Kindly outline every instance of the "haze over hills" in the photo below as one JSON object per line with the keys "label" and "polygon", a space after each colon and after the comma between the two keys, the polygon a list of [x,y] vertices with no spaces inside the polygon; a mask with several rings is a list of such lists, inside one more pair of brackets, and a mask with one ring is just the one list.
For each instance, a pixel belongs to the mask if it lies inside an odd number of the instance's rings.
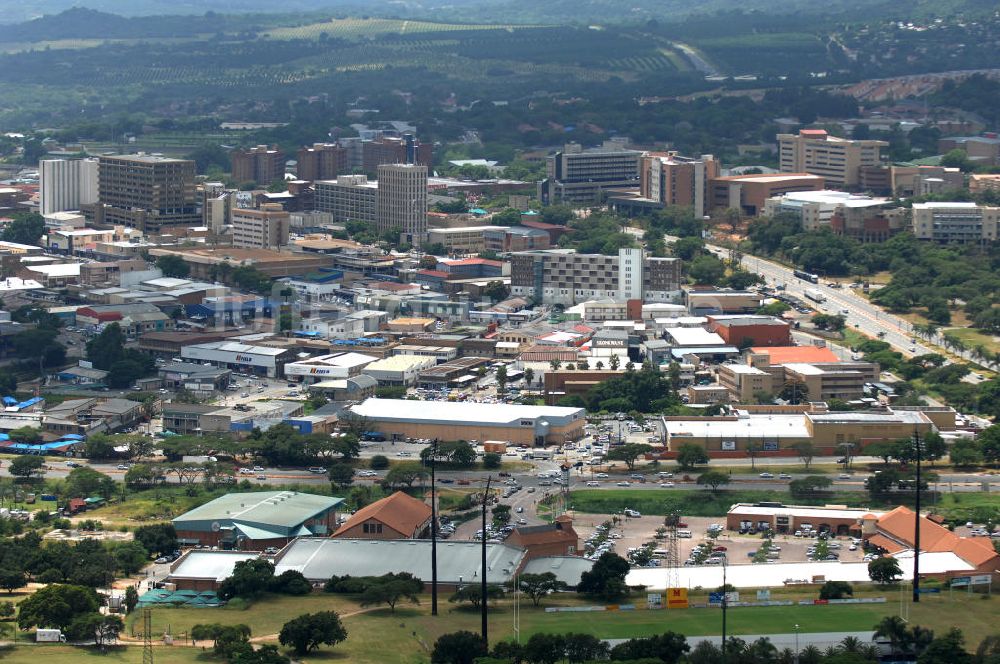
{"label": "haze over hills", "polygon": [[18,23],[56,14],[77,6],[124,16],[175,15],[201,15],[208,11],[223,14],[272,13],[288,14],[317,12],[386,15],[454,20],[560,22],[606,21],[627,22],[652,19],[663,20],[682,19],[691,15],[739,10],[781,14],[818,14],[859,18],[856,11],[864,9],[863,19],[882,17],[917,18],[963,14],[973,16],[995,11],[997,5],[990,0],[921,0],[904,4],[888,0],[873,3],[866,0],[788,0],[778,3],[772,0],[632,0],[625,5],[617,0],[555,0],[541,4],[531,0],[433,0],[394,2],[387,0],[288,0],[278,3],[267,0],[211,0],[204,2],[189,0],[34,0],[27,2],[16,0],[0,0],[0,23]]}

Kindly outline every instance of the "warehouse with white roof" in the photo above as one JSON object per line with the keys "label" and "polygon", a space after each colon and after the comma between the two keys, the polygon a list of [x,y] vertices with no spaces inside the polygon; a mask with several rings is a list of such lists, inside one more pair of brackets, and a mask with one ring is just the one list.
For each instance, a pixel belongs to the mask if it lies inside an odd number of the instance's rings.
{"label": "warehouse with white roof", "polygon": [[232,340],[185,346],[181,350],[181,357],[186,360],[201,362],[208,362],[216,366],[224,367],[234,371],[270,377],[283,376],[285,364],[296,360],[295,350],[291,349],[277,348],[244,344]]}
{"label": "warehouse with white roof", "polygon": [[350,408],[351,412],[370,421],[373,429],[396,439],[415,438],[450,440],[491,440],[531,446],[558,444],[582,437],[586,414],[584,408],[460,402],[397,400],[372,398]]}
{"label": "warehouse with white roof", "polygon": [[360,375],[362,369],[379,359],[373,356],[352,352],[342,352],[299,360],[285,365],[285,377],[308,383],[329,380],[344,379]]}

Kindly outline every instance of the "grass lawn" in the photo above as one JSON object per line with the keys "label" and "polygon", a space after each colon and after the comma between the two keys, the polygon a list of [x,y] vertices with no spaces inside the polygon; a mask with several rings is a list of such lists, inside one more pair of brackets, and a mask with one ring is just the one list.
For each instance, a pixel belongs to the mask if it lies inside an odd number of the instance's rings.
{"label": "grass lawn", "polygon": [[1000,340],[993,335],[984,333],[976,329],[965,327],[949,327],[942,332],[958,338],[963,342],[967,348],[974,348],[981,345],[990,351],[994,353],[1000,352]]}
{"label": "grass lawn", "polygon": [[[319,593],[303,598],[269,597],[243,609],[153,609],[154,632],[158,634],[168,626],[176,638],[198,622],[243,623],[253,625],[255,637],[277,633],[284,622],[302,613],[330,609],[340,611],[349,635],[346,642],[306,657],[302,661],[340,661],[364,664],[420,664],[428,662],[428,654],[438,635],[461,629],[479,631],[479,612],[449,604],[446,595],[441,598],[439,618],[430,617],[429,597],[421,596],[421,605],[401,605],[393,615],[387,608],[352,614],[360,608],[354,600]],[[522,601],[521,639],[539,632],[586,632],[602,638],[624,638],[653,635],[670,629],[691,636],[720,634],[721,614],[711,609],[655,611],[544,613],[545,605],[593,604],[573,595],[562,595],[536,608]],[[790,632],[795,623],[805,632],[868,630],[884,616],[898,613],[899,590],[861,586],[857,596],[885,596],[888,603],[871,605],[732,608],[728,617],[728,628],[733,635]],[[940,633],[953,625],[961,625],[972,648],[985,636],[996,632],[1000,611],[997,598],[986,600],[957,591],[951,599],[946,592],[938,596],[925,596],[921,605],[910,605],[910,624],[919,624]],[[490,609],[490,633],[492,643],[513,637],[513,617],[510,602],[504,601]],[[205,661],[198,649],[179,646],[156,649],[156,661],[169,663]],[[57,664],[91,657],[89,652],[56,645],[42,646]],[[791,599],[811,598],[816,595],[816,587],[776,588],[772,596]],[[141,662],[141,647],[130,647],[127,652],[113,651],[103,661],[122,662]],[[22,647],[3,659],[9,662],[31,662],[40,652],[34,647]],[[705,592],[692,592],[693,601],[705,601]],[[632,600],[642,605],[642,596]]]}

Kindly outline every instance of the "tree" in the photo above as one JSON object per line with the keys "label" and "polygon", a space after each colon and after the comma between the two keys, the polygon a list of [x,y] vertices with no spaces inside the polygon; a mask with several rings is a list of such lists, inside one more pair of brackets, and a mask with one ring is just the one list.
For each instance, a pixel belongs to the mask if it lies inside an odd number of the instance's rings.
{"label": "tree", "polygon": [[354,469],[349,465],[342,463],[333,463],[328,470],[328,476],[332,484],[339,488],[347,488],[353,483]]}
{"label": "tree", "polygon": [[0,589],[6,590],[10,595],[15,590],[26,585],[26,576],[23,570],[11,568],[0,568]]}
{"label": "tree", "polygon": [[808,387],[803,383],[795,380],[790,380],[783,385],[782,389],[778,392],[778,397],[791,405],[797,405],[809,401]]}
{"label": "tree", "polygon": [[489,470],[501,468],[502,463],[502,458],[500,454],[492,452],[488,452],[483,455],[483,468]]}
{"label": "tree", "polygon": [[[644,638],[634,638],[623,642],[613,647],[610,654],[613,661],[633,661],[662,662],[666,664],[675,664],[681,661],[690,650],[685,637],[681,634],[669,631],[662,634]],[[723,661],[717,647],[709,642],[703,642],[716,649],[713,655],[706,659],[697,659],[693,651],[690,660],[691,664],[715,664]]]}
{"label": "tree", "polygon": [[819,598],[822,600],[837,599],[841,599],[849,596],[853,596],[853,588],[851,584],[844,581],[835,581],[831,580],[824,583],[820,590]]}
{"label": "tree", "polygon": [[477,658],[484,657],[488,654],[486,645],[479,634],[465,630],[444,634],[435,642],[431,657],[432,664],[473,664]]}
{"label": "tree", "polygon": [[33,213],[24,213],[16,212],[11,215],[11,220],[4,228],[0,236],[3,241],[27,245],[38,246],[41,238],[45,231],[45,221],[41,214]]}
{"label": "tree", "polygon": [[385,484],[393,488],[402,486],[411,487],[417,480],[424,481],[429,475],[428,471],[418,466],[400,465],[395,465],[387,473],[384,480]]}
{"label": "tree", "polygon": [[187,262],[178,254],[166,254],[157,258],[156,267],[162,271],[165,277],[178,278],[186,278],[190,273],[190,268]]}
{"label": "tree", "polygon": [[504,300],[509,296],[510,292],[509,288],[501,281],[497,280],[491,280],[482,290],[482,295],[488,298],[493,302],[498,302]]}
{"label": "tree", "polygon": [[269,584],[268,589],[272,592],[291,595],[306,595],[312,592],[312,586],[302,573],[296,570],[287,570],[278,575],[273,577]]}
{"label": "tree", "polygon": [[506,390],[507,378],[507,371],[505,365],[501,365],[496,370],[496,374],[495,374],[497,385],[497,390],[500,395],[504,394]]}
{"label": "tree", "polygon": [[981,432],[977,439],[979,451],[985,462],[994,464],[1000,462],[1000,424],[994,424]]}
{"label": "tree", "polygon": [[84,449],[84,455],[89,459],[106,459],[113,458],[116,454],[114,449],[115,445],[110,437],[103,434],[96,433],[87,437]]}
{"label": "tree", "polygon": [[177,534],[173,524],[155,524],[140,526],[134,530],[134,540],[138,542],[152,555],[156,555],[170,553],[177,549]]}
{"label": "tree", "polygon": [[323,611],[312,614],[304,614],[284,624],[279,634],[279,641],[282,645],[292,647],[297,655],[304,655],[323,645],[333,646],[347,639],[347,632],[342,623],[338,614],[334,611]]}
{"label": "tree", "polygon": [[97,612],[99,605],[97,593],[91,588],[75,585],[51,584],[38,590],[19,604],[18,626],[22,629],[37,627],[67,629],[74,617],[81,614]]}
{"label": "tree", "polygon": [[813,497],[825,491],[832,485],[832,481],[829,477],[818,475],[811,475],[806,477],[794,480],[789,483],[789,489],[791,494],[796,497]]}
{"label": "tree", "polygon": [[534,377],[534,371],[530,366],[524,370],[524,378],[526,385],[530,386],[533,381]]}
{"label": "tree", "polygon": [[690,261],[704,252],[704,241],[699,237],[681,237],[672,246],[672,252],[675,257],[680,258],[685,261]]}
{"label": "tree", "polygon": [[709,487],[712,493],[717,493],[719,486],[726,485],[730,483],[730,476],[726,473],[718,471],[708,471],[698,476],[696,484]]}
{"label": "tree", "polygon": [[904,620],[899,615],[890,615],[885,617],[876,624],[873,636],[874,639],[887,639],[894,654],[909,641],[909,630]]}
{"label": "tree", "polygon": [[[473,608],[477,609],[481,606],[482,596],[482,587],[478,584],[469,584],[460,588],[450,596],[448,601],[452,603],[460,603],[467,602],[471,604]],[[504,598],[504,588],[499,584],[487,584],[486,591],[487,602]]]}
{"label": "tree", "polygon": [[569,633],[563,635],[565,656],[569,664],[575,664],[606,659],[610,648],[606,642],[590,634]]}
{"label": "tree", "polygon": [[65,493],[72,497],[88,497],[94,495],[100,495],[107,499],[115,493],[115,483],[110,477],[89,467],[84,466],[72,469],[66,477]]}
{"label": "tree", "polygon": [[609,361],[609,368],[613,371],[617,371],[620,365],[620,357],[616,354],[611,354]]}
{"label": "tree", "polygon": [[582,573],[580,582],[577,587],[577,592],[606,600],[612,600],[628,595],[629,589],[625,582],[625,578],[630,568],[629,563],[623,558],[612,552],[606,552],[599,557],[591,569]]}
{"label": "tree", "polygon": [[269,561],[261,559],[250,559],[237,562],[234,567],[232,575],[223,580],[218,591],[220,598],[227,600],[237,597],[256,597],[268,589],[274,576],[274,565]]}
{"label": "tree", "polygon": [[535,664],[555,664],[563,659],[565,651],[565,639],[561,634],[537,633],[530,637],[523,649],[525,659]]}
{"label": "tree", "polygon": [[959,439],[953,443],[949,452],[949,458],[952,464],[956,466],[972,466],[981,463],[982,456],[975,441],[966,439]]}
{"label": "tree", "polygon": [[362,607],[384,604],[390,606],[390,612],[394,614],[395,606],[400,600],[406,599],[413,604],[419,604],[418,593],[423,589],[423,582],[418,579],[410,578],[390,578],[372,583],[365,589],[361,596],[360,601]]}
{"label": "tree", "polygon": [[695,258],[688,266],[688,276],[693,280],[695,284],[704,285],[716,285],[724,278],[726,269],[724,263],[719,259],[713,255],[702,255]]}
{"label": "tree", "polygon": [[139,598],[138,593],[135,587],[131,585],[126,588],[124,603],[127,614],[133,612],[138,604]]}
{"label": "tree", "polygon": [[807,471],[815,455],[816,451],[815,445],[811,441],[803,440],[795,443],[791,446],[796,452],[799,457],[802,461]]}
{"label": "tree", "polygon": [[14,459],[10,464],[8,468],[9,473],[13,476],[25,480],[31,480],[41,477],[44,473],[44,460],[42,457],[33,455],[22,455]]}
{"label": "tree", "polygon": [[634,469],[637,459],[653,448],[649,445],[636,443],[628,443],[611,449],[606,457],[611,460],[623,460],[630,471]]}
{"label": "tree", "polygon": [[953,627],[943,636],[934,638],[927,646],[918,658],[918,664],[969,664],[973,663],[973,657],[965,650],[964,637],[960,629]]}
{"label": "tree", "polygon": [[535,607],[540,605],[542,598],[551,593],[567,589],[567,584],[559,580],[553,572],[545,572],[544,573],[536,574],[527,573],[519,575],[517,579],[519,590],[530,597]]}
{"label": "tree", "polygon": [[94,612],[75,616],[67,629],[66,635],[68,641],[82,641],[93,640],[95,644],[102,649],[107,645],[116,641],[120,633],[124,628],[124,623],[121,617],[116,615],[104,615]]}
{"label": "tree", "polygon": [[369,467],[374,470],[382,470],[388,468],[390,465],[389,459],[384,455],[375,455],[370,458]]}
{"label": "tree", "polygon": [[872,581],[878,584],[883,585],[893,584],[903,575],[898,562],[894,557],[885,556],[873,559],[869,562],[868,569],[869,576]]}
{"label": "tree", "polygon": [[704,448],[694,443],[683,443],[678,451],[676,460],[681,469],[689,470],[694,468],[695,466],[708,463],[709,459],[708,455]]}

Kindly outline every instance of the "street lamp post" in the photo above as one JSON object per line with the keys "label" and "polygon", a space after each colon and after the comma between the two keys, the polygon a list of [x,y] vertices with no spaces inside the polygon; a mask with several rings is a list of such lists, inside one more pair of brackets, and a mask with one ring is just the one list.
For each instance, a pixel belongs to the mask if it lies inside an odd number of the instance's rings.
{"label": "street lamp post", "polygon": [[913,595],[913,603],[919,603],[920,599],[919,585],[920,581],[919,576],[920,537],[921,481],[921,442],[919,434],[915,430],[914,435],[915,459],[916,466],[915,471],[915,519],[914,526],[915,530],[914,539]]}
{"label": "street lamp post", "polygon": [[722,589],[723,591],[721,609],[722,609],[722,639],[721,648],[723,660],[725,660],[727,647],[727,606],[728,602],[727,583],[727,562],[725,557],[723,560],[723,582]]}
{"label": "street lamp post", "polygon": [[795,656],[794,658],[795,664],[799,664],[800,659],[799,636],[799,631],[800,627],[798,623],[794,625],[795,641]]}

